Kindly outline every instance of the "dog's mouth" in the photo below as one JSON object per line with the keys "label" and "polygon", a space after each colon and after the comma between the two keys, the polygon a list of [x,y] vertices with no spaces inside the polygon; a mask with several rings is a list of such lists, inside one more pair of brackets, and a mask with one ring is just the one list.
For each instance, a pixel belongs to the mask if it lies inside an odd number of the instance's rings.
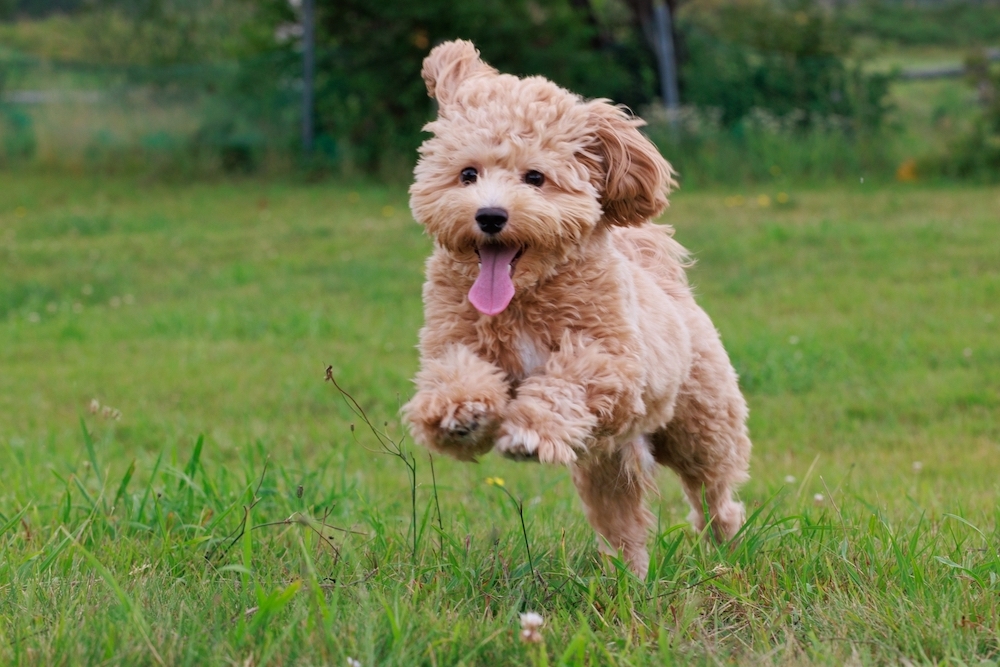
{"label": "dog's mouth", "polygon": [[479,266],[480,272],[469,293],[469,300],[477,310],[486,315],[492,316],[501,312],[508,306],[514,295],[515,290],[512,278],[515,266],[525,250],[521,247],[496,244],[484,244],[475,249],[480,260]]}

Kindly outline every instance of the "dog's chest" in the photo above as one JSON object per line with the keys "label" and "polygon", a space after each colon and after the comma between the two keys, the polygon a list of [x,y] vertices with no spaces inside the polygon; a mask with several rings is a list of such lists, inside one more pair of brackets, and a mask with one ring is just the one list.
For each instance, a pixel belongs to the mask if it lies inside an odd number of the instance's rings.
{"label": "dog's chest", "polygon": [[542,347],[534,337],[526,333],[522,333],[514,340],[514,351],[521,367],[523,378],[534,374],[544,368],[549,356],[549,352],[546,348]]}
{"label": "dog's chest", "polygon": [[534,336],[527,332],[522,331],[505,340],[495,338],[489,343],[480,348],[484,357],[502,368],[511,380],[519,382],[530,376],[543,372],[550,354],[549,349]]}

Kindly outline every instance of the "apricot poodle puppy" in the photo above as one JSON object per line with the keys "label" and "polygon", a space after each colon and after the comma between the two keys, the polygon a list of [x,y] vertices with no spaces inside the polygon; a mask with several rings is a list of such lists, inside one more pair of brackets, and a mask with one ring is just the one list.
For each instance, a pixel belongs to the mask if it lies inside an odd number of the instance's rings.
{"label": "apricot poodle puppy", "polygon": [[472,43],[455,40],[436,47],[425,60],[422,73],[430,95],[439,101],[439,117],[424,128],[434,134],[421,146],[410,202],[412,213],[436,240],[423,291],[426,321],[420,335],[421,368],[415,380],[417,391],[403,411],[417,441],[434,451],[470,461],[494,448],[503,456],[568,466],[603,550],[621,553],[636,574],[644,576],[648,569],[647,534],[654,518],[644,502],[657,462],[676,470],[692,508],[689,519],[700,532],[708,524],[718,540],[734,538],[744,521],[744,507],[733,499],[734,489],[747,478],[751,445],[746,427],[747,407],[716,329],[694,299],[685,277],[687,253],[672,237],[672,228],[651,223],[665,208],[673,180],[671,167],[638,129],[642,122],[604,100],[586,101],[543,78],[503,75],[482,61]]}

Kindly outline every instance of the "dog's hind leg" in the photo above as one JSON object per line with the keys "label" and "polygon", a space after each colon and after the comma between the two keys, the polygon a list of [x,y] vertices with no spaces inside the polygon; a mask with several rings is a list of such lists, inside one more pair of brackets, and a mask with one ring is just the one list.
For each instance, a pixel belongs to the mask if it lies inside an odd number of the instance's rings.
{"label": "dog's hind leg", "polygon": [[587,519],[599,535],[599,547],[603,553],[616,554],[620,551],[632,571],[642,579],[648,571],[649,558],[646,546],[649,530],[655,519],[644,502],[645,491],[653,485],[652,477],[654,462],[644,439],[639,438],[627,445],[601,456],[578,461],[573,467],[573,480],[584,505]]}
{"label": "dog's hind leg", "polygon": [[692,509],[688,519],[701,532],[706,528],[706,506],[714,537],[721,542],[731,539],[739,532],[745,519],[744,506],[732,497],[736,488],[747,479],[751,444],[746,427],[747,407],[738,385],[736,376],[720,343],[706,336],[697,350],[696,359],[678,397],[673,420],[649,437],[656,462],[671,468],[678,473]]}
{"label": "dog's hind leg", "polygon": [[697,437],[673,424],[669,427],[650,436],[657,462],[668,466],[677,472],[691,508],[688,519],[698,532],[703,532],[708,524],[706,520],[706,509],[715,539],[721,542],[731,539],[738,533],[745,519],[744,505],[733,498],[734,490],[747,478],[745,457],[740,451],[749,451],[749,441],[745,435],[737,436],[737,440],[722,461],[715,455],[711,464],[702,455],[702,447],[694,442]]}

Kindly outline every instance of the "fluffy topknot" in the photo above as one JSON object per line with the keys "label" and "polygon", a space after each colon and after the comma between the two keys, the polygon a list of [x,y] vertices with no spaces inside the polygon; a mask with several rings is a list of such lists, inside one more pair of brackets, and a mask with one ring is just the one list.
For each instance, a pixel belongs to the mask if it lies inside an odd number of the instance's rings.
{"label": "fluffy topknot", "polygon": [[462,82],[473,76],[498,74],[496,70],[482,61],[479,52],[471,42],[463,40],[456,40],[441,44],[434,48],[425,59],[421,74],[426,84],[429,96],[437,99],[441,105],[450,104],[456,90]]}

